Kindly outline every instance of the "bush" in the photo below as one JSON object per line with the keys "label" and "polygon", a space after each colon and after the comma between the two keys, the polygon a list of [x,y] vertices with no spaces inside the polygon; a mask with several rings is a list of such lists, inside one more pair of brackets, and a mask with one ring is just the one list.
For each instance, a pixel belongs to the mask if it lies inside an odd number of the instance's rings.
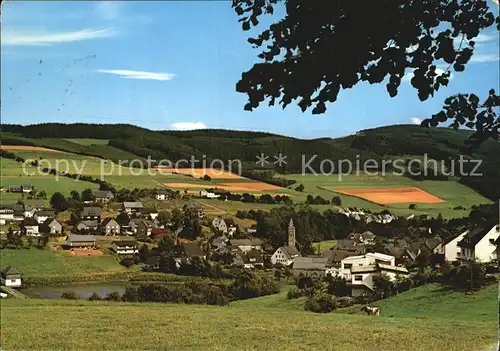
{"label": "bush", "polygon": [[64,292],[61,294],[61,298],[64,299],[75,300],[80,298],[78,294],[75,293],[77,292],[71,291],[67,291],[69,292]]}
{"label": "bush", "polygon": [[344,296],[346,297],[343,297],[337,298],[337,308],[342,308],[349,307],[353,305],[353,299],[350,297]]}
{"label": "bush", "polygon": [[334,311],[337,307],[337,301],[335,296],[329,294],[324,292],[317,292],[312,296],[308,298],[305,304],[305,310],[317,313],[328,313]]}
{"label": "bush", "polygon": [[135,259],[130,257],[129,257],[122,259],[119,263],[127,268],[128,268],[134,265],[135,263]]}
{"label": "bush", "polygon": [[87,299],[90,301],[97,301],[101,300],[101,297],[95,292]]}
{"label": "bush", "polygon": [[304,291],[300,289],[296,288],[290,288],[287,294],[287,299],[295,299],[303,296],[304,295]]}

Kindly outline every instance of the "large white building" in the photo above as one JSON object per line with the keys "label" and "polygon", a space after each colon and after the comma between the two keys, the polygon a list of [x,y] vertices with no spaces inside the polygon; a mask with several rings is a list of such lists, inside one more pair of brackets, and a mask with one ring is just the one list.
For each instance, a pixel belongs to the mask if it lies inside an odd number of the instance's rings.
{"label": "large white building", "polygon": [[476,228],[467,232],[466,233],[461,241],[457,244],[460,249],[457,258],[463,262],[471,261],[471,260],[483,263],[488,263],[497,259],[497,248],[494,242],[500,237],[500,225],[495,225],[491,229],[485,228]]}
{"label": "large white building", "polygon": [[455,262],[457,259],[461,251],[461,249],[458,245],[458,244],[464,237],[468,232],[469,231],[465,231],[448,239],[443,242],[442,245],[444,252],[445,260],[449,262]]}

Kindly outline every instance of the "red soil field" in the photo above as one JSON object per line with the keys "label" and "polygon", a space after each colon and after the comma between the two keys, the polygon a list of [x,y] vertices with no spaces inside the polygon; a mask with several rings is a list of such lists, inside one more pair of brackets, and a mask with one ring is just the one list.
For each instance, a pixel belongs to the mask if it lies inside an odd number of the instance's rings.
{"label": "red soil field", "polygon": [[350,189],[330,189],[338,193],[352,196],[367,200],[376,203],[384,205],[399,203],[443,203],[445,201],[416,187],[399,187],[389,188],[372,188]]}

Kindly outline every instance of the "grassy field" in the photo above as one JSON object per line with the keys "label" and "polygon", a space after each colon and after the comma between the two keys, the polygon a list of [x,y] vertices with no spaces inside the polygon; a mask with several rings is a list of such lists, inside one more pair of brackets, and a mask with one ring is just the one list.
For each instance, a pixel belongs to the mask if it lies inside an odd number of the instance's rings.
{"label": "grassy field", "polygon": [[12,250],[0,250],[0,261],[2,268],[11,265],[15,267],[22,272],[24,276],[59,276],[89,273],[126,271],[125,267],[119,264],[117,260],[111,255],[105,254],[99,257],[84,257],[70,256],[68,251],[59,250],[55,252],[33,248],[28,249]]}
{"label": "grassy field", "polygon": [[[436,215],[440,213],[447,218],[460,217],[468,215],[472,206],[475,205],[492,203],[491,201],[483,197],[472,189],[453,180],[445,181],[415,181],[409,178],[392,175],[382,176],[370,176],[342,175],[340,179],[338,175],[286,175],[282,177],[293,179],[304,185],[304,193],[309,193],[315,196],[318,195],[330,200],[333,196],[339,196],[342,201],[342,206],[347,207],[355,207],[369,209],[373,211],[380,211],[387,209],[397,215],[407,215],[413,213],[417,215],[422,214],[427,214]],[[404,186],[410,186],[419,188],[444,200],[444,203],[428,204],[417,204],[416,210],[409,210],[408,205],[412,202],[410,197],[407,204],[395,204],[384,206],[375,204],[371,202],[355,197],[335,193],[332,189],[342,189],[394,187],[402,187]],[[464,206],[467,210],[453,210],[457,206]]]}
{"label": "grassy field", "polygon": [[443,350],[464,351],[493,349],[497,336],[497,316],[498,306],[495,287],[487,289],[476,296],[445,292],[433,285],[403,293],[397,297],[381,302],[382,314],[379,318],[345,313],[316,314],[304,311],[299,301],[289,301],[285,299],[284,293],[235,303],[226,307],[192,305],[123,303],[55,300],[1,300],[2,347],[7,350],[35,349],[52,350],[129,350],[134,349],[165,350],[251,350],[255,349],[276,350],[403,350]]}
{"label": "grassy field", "polygon": [[68,139],[64,139],[64,140],[81,145],[87,146],[94,145],[108,145],[109,140],[101,139],[80,138],[79,138],[66,138]]}
{"label": "grassy field", "polygon": [[323,253],[327,251],[331,248],[336,245],[336,240],[327,240],[319,242],[313,244],[313,247],[321,253]]}

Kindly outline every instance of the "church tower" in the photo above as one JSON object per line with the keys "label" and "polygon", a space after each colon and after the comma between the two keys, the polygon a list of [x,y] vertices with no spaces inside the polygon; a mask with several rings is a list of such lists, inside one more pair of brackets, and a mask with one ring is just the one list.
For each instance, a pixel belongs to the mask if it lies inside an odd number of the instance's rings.
{"label": "church tower", "polygon": [[296,243],[295,231],[295,227],[292,219],[291,218],[289,223],[288,230],[288,246],[293,247],[295,247]]}

